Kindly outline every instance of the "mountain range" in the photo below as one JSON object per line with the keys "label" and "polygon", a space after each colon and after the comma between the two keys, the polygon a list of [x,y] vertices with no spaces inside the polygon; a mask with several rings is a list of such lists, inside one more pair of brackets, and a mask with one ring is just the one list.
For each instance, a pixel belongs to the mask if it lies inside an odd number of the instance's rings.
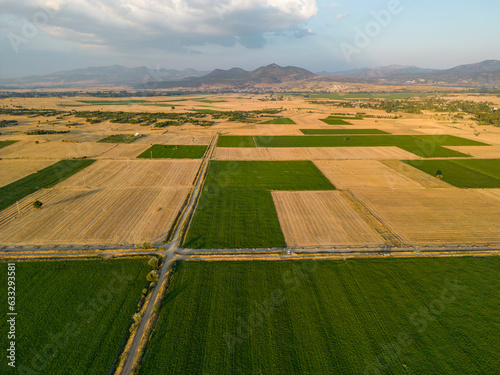
{"label": "mountain range", "polygon": [[458,66],[450,69],[425,69],[413,66],[403,66],[397,65],[375,68],[366,68],[333,73],[327,72],[314,73],[302,68],[291,66],[284,67],[272,64],[250,71],[239,68],[234,68],[227,70],[216,69],[210,72],[191,69],[178,70],[172,69],[152,69],[148,67],[129,68],[119,65],[72,70],[43,75],[4,80],[0,80],[0,88],[60,88],[125,86],[140,89],[161,89],[184,88],[192,89],[216,87],[227,87],[241,90],[252,89],[255,85],[268,86],[316,81],[331,82],[348,82],[407,85],[438,85],[471,87],[500,85],[500,60],[487,60],[479,63]]}

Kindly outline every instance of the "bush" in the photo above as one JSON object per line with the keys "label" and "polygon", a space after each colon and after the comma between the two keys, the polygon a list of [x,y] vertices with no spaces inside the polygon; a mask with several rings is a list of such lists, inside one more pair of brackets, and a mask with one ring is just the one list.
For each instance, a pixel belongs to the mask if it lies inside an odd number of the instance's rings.
{"label": "bush", "polygon": [[38,200],[37,199],[34,203],[33,201],[33,207],[36,209],[41,209],[41,208],[43,204],[43,203]]}

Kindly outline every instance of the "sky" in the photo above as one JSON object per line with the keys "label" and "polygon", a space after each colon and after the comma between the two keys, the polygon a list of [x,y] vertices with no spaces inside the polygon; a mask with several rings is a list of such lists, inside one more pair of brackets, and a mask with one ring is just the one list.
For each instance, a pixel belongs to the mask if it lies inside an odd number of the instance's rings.
{"label": "sky", "polygon": [[411,65],[426,68],[449,68],[459,65],[500,58],[498,43],[500,39],[500,0],[337,0],[94,0],[0,0],[0,78],[11,78],[80,68],[118,64],[130,67],[147,66],[153,68],[181,69],[190,68],[209,71],[216,68],[227,69],[235,66],[250,70],[273,63],[285,66],[299,66],[315,72],[326,71],[335,72],[367,67],[394,65]]}

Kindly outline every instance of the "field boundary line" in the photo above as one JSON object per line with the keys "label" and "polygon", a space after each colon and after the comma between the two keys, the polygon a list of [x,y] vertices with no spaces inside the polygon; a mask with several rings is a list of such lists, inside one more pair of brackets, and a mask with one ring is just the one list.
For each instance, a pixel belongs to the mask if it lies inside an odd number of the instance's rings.
{"label": "field boundary line", "polygon": [[382,220],[378,217],[361,201],[349,190],[339,190],[341,196],[345,198],[351,206],[367,223],[373,229],[381,236],[388,246],[393,247],[400,247],[404,246],[404,242],[399,236],[394,233],[384,224]]}

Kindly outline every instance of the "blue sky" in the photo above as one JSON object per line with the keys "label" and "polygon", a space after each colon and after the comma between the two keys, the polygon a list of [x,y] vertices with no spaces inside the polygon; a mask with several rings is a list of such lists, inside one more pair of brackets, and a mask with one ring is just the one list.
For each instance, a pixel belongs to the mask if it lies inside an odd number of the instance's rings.
{"label": "blue sky", "polygon": [[207,70],[237,66],[250,70],[271,63],[300,66],[315,71],[339,71],[368,66],[372,67],[397,64],[434,68],[449,68],[456,65],[500,58],[498,43],[500,39],[500,0],[463,1],[395,0],[341,0],[337,1],[309,0],[188,0],[184,1],[152,0],[0,0],[0,78],[39,74],[84,67],[119,64],[131,67],[144,66],[181,69],[188,68]]}

